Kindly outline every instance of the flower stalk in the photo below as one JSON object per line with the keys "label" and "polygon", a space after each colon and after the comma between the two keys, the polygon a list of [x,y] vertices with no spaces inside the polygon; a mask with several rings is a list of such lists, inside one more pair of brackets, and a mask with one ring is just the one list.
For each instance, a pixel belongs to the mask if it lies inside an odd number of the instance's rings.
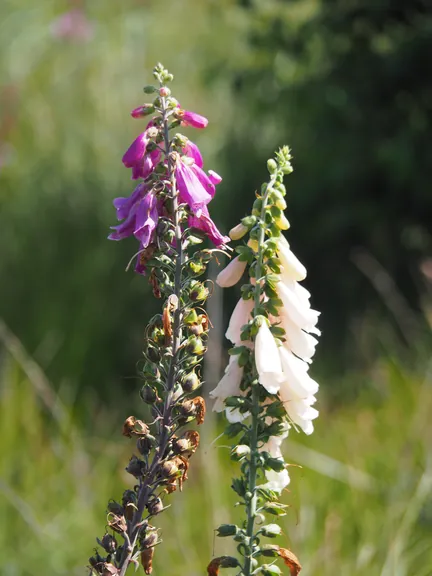
{"label": "flower stalk", "polygon": [[[150,522],[163,511],[165,497],[177,489],[181,490],[188,477],[189,461],[199,446],[199,432],[190,429],[183,431],[185,425],[194,421],[199,425],[204,421],[205,403],[203,398],[195,395],[200,385],[200,362],[205,352],[209,321],[202,307],[210,293],[205,283],[197,279],[205,272],[214,250],[198,247],[207,236],[220,251],[229,239],[220,233],[210,218],[207,206],[214,195],[216,183],[213,175],[204,171],[202,157],[197,146],[181,134],[170,135],[170,130],[179,126],[185,116],[190,125],[197,116],[197,127],[205,127],[203,117],[181,109],[167,86],[173,76],[159,64],[153,71],[159,86],[146,86],[144,92],[156,94],[153,103],[143,105],[132,111],[132,117],[139,119],[154,114],[143,133],[138,136],[123,157],[123,164],[132,170],[132,179],[139,181],[131,197],[114,199],[117,216],[122,223],[114,227],[109,239],[119,240],[132,235],[141,243],[136,258],[135,271],[149,278],[155,297],[163,299],[162,313],[153,317],[147,327],[144,352],[143,385],[139,395],[152,415],[148,424],[134,416],[128,417],[123,426],[123,436],[135,439],[138,455],[132,456],[126,470],[134,479],[134,488],[125,490],[121,502],[110,501],[107,511],[107,532],[99,542],[106,555],[96,552],[89,560],[92,574],[125,576],[131,566],[137,567],[141,563],[146,574],[151,574],[155,548],[160,542],[159,531]],[[179,179],[179,172],[191,176],[187,182]]]}
{"label": "flower stalk", "polygon": [[281,574],[280,568],[274,563],[281,557],[293,575],[299,574],[301,567],[299,561],[292,552],[277,545],[261,544],[263,538],[275,538],[281,534],[281,528],[276,523],[264,524],[266,515],[284,516],[286,507],[278,501],[279,495],[289,482],[287,466],[283,459],[281,445],[290,428],[302,428],[307,434],[313,430],[312,420],[319,414],[312,407],[318,386],[308,373],[308,367],[315,349],[316,341],[310,333],[319,333],[316,327],[318,313],[310,308],[308,291],[297,283],[305,277],[305,269],[291,251],[281,231],[288,229],[289,224],[283,213],[286,207],[283,176],[292,171],[290,150],[285,146],[267,164],[270,175],[269,182],[263,185],[255,201],[251,215],[246,217],[229,234],[237,240],[249,234],[248,242],[236,248],[238,255],[219,275],[217,281],[222,287],[232,286],[247,269],[249,281],[242,286],[242,296],[233,313],[226,335],[235,346],[230,350],[231,358],[222,380],[210,394],[215,400],[214,409],[218,411],[224,410],[229,423],[225,433],[231,438],[239,437],[231,452],[231,458],[240,463],[241,476],[233,481],[232,487],[245,509],[245,519],[241,526],[226,524],[217,529],[218,537],[232,536],[237,543],[238,557],[220,557],[212,560],[208,567],[209,575],[217,574],[220,567],[239,567],[239,576]]}

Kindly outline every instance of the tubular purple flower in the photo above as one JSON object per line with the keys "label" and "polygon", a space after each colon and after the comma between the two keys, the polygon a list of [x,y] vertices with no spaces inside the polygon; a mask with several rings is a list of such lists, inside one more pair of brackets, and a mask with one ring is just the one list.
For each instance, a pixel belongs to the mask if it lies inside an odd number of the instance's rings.
{"label": "tubular purple flower", "polygon": [[113,200],[113,204],[116,209],[117,217],[118,220],[122,220],[128,217],[130,211],[133,205],[141,199],[147,191],[147,189],[144,183],[140,183],[129,197],[118,197]]}
{"label": "tubular purple flower", "polygon": [[201,129],[205,128],[208,124],[208,119],[203,116],[191,111],[183,110],[181,109],[176,112],[176,116],[180,119],[183,126],[188,126],[196,128]]}
{"label": "tubular purple flower", "polygon": [[149,139],[147,135],[147,130],[138,136],[133,142],[125,153],[122,159],[124,166],[128,168],[132,168],[141,161],[144,157]]}
{"label": "tubular purple flower", "polygon": [[197,145],[191,141],[189,139],[183,149],[183,151],[187,157],[194,159],[195,164],[200,168],[204,167],[203,166],[203,159],[200,151]]}
{"label": "tubular purple flower", "polygon": [[153,233],[156,228],[158,220],[158,216],[157,199],[155,193],[151,191],[139,202],[136,212],[136,217],[134,233],[135,237],[140,241],[143,248],[146,248],[149,244]]}
{"label": "tubular purple flower", "polygon": [[210,195],[212,199],[215,194],[216,190],[215,186],[211,179],[200,167],[194,164],[190,167],[200,182],[201,184]]}
{"label": "tubular purple flower", "polygon": [[112,230],[114,230],[108,237],[108,239],[117,241],[126,238],[130,236],[134,233],[135,227],[136,216],[137,208],[137,201],[131,208],[127,217],[120,225],[111,227]]}
{"label": "tubular purple flower", "polygon": [[179,156],[176,162],[175,174],[180,202],[188,204],[188,205],[195,215],[200,216],[202,209],[211,201],[212,196],[206,189],[197,175],[196,170],[200,171],[204,174],[200,168],[194,164],[190,166],[183,161]]}
{"label": "tubular purple flower", "polygon": [[188,222],[190,227],[196,228],[202,231],[206,234],[216,247],[222,246],[230,241],[230,237],[222,235],[210,217],[207,207],[203,206],[200,213],[199,217],[195,215],[190,217]]}
{"label": "tubular purple flower", "polygon": [[132,178],[133,180],[141,178],[145,179],[151,174],[155,167],[159,163],[161,156],[161,152],[158,148],[148,153],[146,153],[142,159],[136,164],[132,168]]}

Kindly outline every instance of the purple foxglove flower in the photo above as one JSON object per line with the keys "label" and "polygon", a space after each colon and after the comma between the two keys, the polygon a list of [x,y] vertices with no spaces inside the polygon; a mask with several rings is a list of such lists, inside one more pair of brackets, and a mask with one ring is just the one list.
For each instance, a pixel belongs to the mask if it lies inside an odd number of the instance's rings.
{"label": "purple foxglove flower", "polygon": [[214,184],[211,179],[200,167],[194,164],[190,168],[194,173],[201,184],[212,198],[214,197],[216,189]]}
{"label": "purple foxglove flower", "polygon": [[183,126],[188,126],[200,129],[205,128],[208,124],[208,119],[196,113],[190,111],[184,110],[179,110],[177,113],[178,118],[180,119]]}
{"label": "purple foxglove flower", "polygon": [[142,106],[138,107],[133,110],[132,109],[131,115],[133,118],[138,119],[144,117],[153,112],[154,112],[154,106],[151,104],[145,104]]}
{"label": "purple foxglove flower", "polygon": [[113,231],[108,237],[108,239],[116,241],[124,239],[130,236],[134,233],[136,221],[136,215],[138,202],[135,202],[129,211],[127,218],[122,223],[117,226],[110,227]]}
{"label": "purple foxglove flower", "polygon": [[202,173],[206,179],[207,177],[204,172],[195,164],[189,165],[184,163],[179,156],[176,163],[175,174],[179,195],[179,199],[181,203],[186,203],[195,214],[199,216],[202,210],[211,200],[213,195],[209,192],[208,187],[203,185],[202,178],[198,175]]}
{"label": "purple foxglove flower", "polygon": [[134,235],[141,243],[142,247],[145,248],[149,245],[152,235],[157,225],[159,216],[156,196],[154,192],[150,191],[144,197],[137,205],[135,222]]}
{"label": "purple foxglove flower", "polygon": [[161,156],[161,152],[158,148],[148,153],[146,153],[142,159],[136,164],[132,168],[132,179],[135,180],[141,178],[146,179],[151,173],[160,160]]}
{"label": "purple foxglove flower", "polygon": [[147,145],[149,140],[146,131],[138,136],[133,142],[124,155],[122,161],[125,167],[129,168],[133,168],[143,160],[146,150]]}
{"label": "purple foxglove flower", "polygon": [[184,154],[189,157],[193,159],[195,163],[199,168],[203,168],[203,159],[200,151],[197,145],[192,142],[193,141],[188,140],[186,145],[183,149]]}
{"label": "purple foxglove flower", "polygon": [[140,200],[144,195],[148,191],[144,183],[140,183],[129,197],[119,197],[113,200],[113,204],[116,209],[117,217],[118,220],[122,220],[128,217],[130,211],[134,204]]}
{"label": "purple foxglove flower", "polygon": [[203,206],[199,217],[195,215],[189,217],[189,221],[188,222],[190,227],[193,227],[204,232],[215,245],[217,247],[221,246],[226,243],[230,241],[230,238],[221,234],[214,223],[211,219],[208,210],[206,206]]}

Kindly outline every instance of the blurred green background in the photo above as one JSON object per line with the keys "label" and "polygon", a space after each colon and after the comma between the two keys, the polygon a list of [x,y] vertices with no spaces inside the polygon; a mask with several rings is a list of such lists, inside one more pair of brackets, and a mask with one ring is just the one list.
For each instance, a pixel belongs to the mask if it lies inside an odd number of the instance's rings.
{"label": "blurred green background", "polygon": [[[295,173],[287,179],[290,244],[310,271],[306,284],[321,316],[322,339],[312,370],[321,387],[319,403],[321,414],[312,437],[292,434],[285,447],[286,460],[301,467],[292,467],[283,543],[300,557],[305,575],[427,576],[432,574],[432,454],[430,334],[432,265],[431,254],[432,197],[430,192],[432,91],[432,12],[427,0],[260,0],[137,0],[80,2],[1,0],[0,15],[0,574],[6,576],[86,574],[84,565],[104,527],[106,500],[119,495],[129,480],[123,471],[132,447],[120,435],[121,424],[138,398],[139,381],[135,378],[146,321],[157,306],[144,279],[123,271],[135,248],[134,242],[110,243],[105,239],[115,219],[111,200],[133,189],[120,157],[140,128],[128,112],[145,101],[141,87],[151,80],[151,67],[160,60],[175,75],[174,94],[184,106],[208,116],[210,123],[205,132],[187,132],[202,148],[207,165],[225,177],[211,206],[214,219],[225,232],[250,210],[254,191],[265,177],[265,160],[285,142],[293,148]],[[173,505],[161,518],[164,544],[155,554],[155,574],[203,574],[211,556],[227,552],[225,541],[215,541],[212,529],[236,516],[229,487],[232,470],[223,438],[214,442],[224,425],[210,414],[204,427],[202,447],[192,461],[190,480],[171,500]],[[223,331],[239,293],[216,290],[208,308],[215,327],[206,365],[206,393],[215,385],[225,363]],[[71,9],[80,15],[72,27],[67,17]]]}

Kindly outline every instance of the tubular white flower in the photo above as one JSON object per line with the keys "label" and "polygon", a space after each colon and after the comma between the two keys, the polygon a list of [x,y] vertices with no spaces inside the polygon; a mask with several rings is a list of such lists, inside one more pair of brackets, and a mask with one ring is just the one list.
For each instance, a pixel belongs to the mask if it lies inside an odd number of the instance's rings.
{"label": "tubular white flower", "polygon": [[318,417],[318,411],[310,406],[316,402],[314,395],[309,395],[302,398],[294,394],[289,382],[285,381],[281,385],[279,393],[280,398],[283,403],[288,415],[294,424],[296,424],[308,435],[313,432],[313,425],[312,420]]}
{"label": "tubular white flower", "polygon": [[285,376],[285,381],[288,387],[292,390],[293,394],[300,398],[316,394],[319,388],[319,384],[308,375],[308,365],[296,356],[283,345],[279,350],[283,372]]}
{"label": "tubular white flower", "polygon": [[[284,471],[278,472],[272,470],[264,472],[267,480],[267,482],[262,487],[281,493],[282,491],[290,482],[289,474],[287,469],[282,470]],[[259,451],[266,451],[274,458],[279,458],[283,460],[283,456],[281,450],[281,445],[283,441],[288,435],[289,425],[286,425],[286,430],[280,436],[273,436],[269,438],[268,442],[261,447]]]}
{"label": "tubular white flower", "polygon": [[305,267],[297,258],[291,250],[289,244],[282,234],[278,240],[278,256],[282,266],[282,281],[287,280],[293,280],[300,281],[306,278],[307,272]]}
{"label": "tubular white flower", "polygon": [[311,359],[315,353],[316,346],[318,342],[316,338],[304,331],[292,322],[287,314],[286,314],[284,309],[281,309],[279,319],[281,327],[285,330],[286,346],[296,355],[306,362],[311,362]]}
{"label": "tubular white flower", "polygon": [[243,261],[240,261],[238,255],[219,273],[216,279],[216,282],[220,287],[225,288],[233,286],[238,283],[242,276],[245,270],[247,262]]}
{"label": "tubular white flower", "polygon": [[280,359],[278,347],[268,325],[266,320],[263,319],[255,339],[255,362],[261,385],[271,394],[277,393],[280,389],[280,385],[284,378],[282,371],[282,367]]}
{"label": "tubular white flower", "polygon": [[304,292],[299,289],[299,285],[296,283],[287,284],[280,281],[277,286],[278,294],[283,303],[284,311],[295,325],[308,332],[320,334],[320,331],[315,327],[317,323],[320,313],[317,311],[310,308],[310,304]]}
{"label": "tubular white flower", "polygon": [[249,322],[254,305],[253,300],[245,300],[241,298],[237,304],[231,316],[228,328],[225,335],[233,344],[238,345],[242,344],[247,346],[247,342],[241,341],[241,328]]}
{"label": "tubular white flower", "polygon": [[240,387],[243,375],[243,367],[240,367],[238,363],[238,355],[232,355],[226,368],[224,375],[216,387],[209,394],[211,398],[215,400],[213,407],[213,411],[222,412],[225,408],[224,402],[228,396],[237,396],[242,394]]}

